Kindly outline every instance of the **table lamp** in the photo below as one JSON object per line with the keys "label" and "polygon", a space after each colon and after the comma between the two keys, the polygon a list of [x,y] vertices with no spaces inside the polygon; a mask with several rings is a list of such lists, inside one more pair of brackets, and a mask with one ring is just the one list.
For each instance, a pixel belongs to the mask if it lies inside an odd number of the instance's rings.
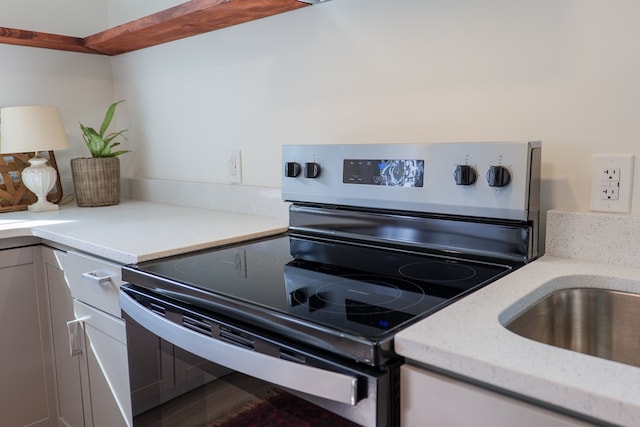
{"label": "table lamp", "polygon": [[56,183],[57,173],[55,169],[46,164],[47,159],[38,156],[38,152],[69,148],[67,137],[57,108],[48,106],[18,106],[0,108],[0,154],[35,152],[35,156],[29,160],[30,165],[21,172],[22,183],[37,196],[37,201],[28,206],[28,210],[34,212],[57,210],[58,206],[47,200],[47,195]]}

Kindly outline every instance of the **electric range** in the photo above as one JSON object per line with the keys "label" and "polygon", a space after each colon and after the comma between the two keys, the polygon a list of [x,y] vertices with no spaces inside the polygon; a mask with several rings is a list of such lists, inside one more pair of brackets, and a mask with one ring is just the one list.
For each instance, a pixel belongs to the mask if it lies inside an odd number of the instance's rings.
{"label": "electric range", "polygon": [[[279,360],[273,369],[294,372],[301,365],[339,375],[333,388],[345,391],[334,395],[320,386],[314,370],[307,373],[311,380],[298,383],[282,376],[265,375],[261,377],[360,424],[379,426],[397,425],[397,372],[402,360],[393,350],[393,336],[401,329],[440,310],[538,257],[540,142],[513,142],[503,143],[379,144],[284,146],[282,198],[290,203],[290,228],[284,234],[124,267],[123,279],[131,283],[120,291],[123,312],[161,338],[190,348],[178,335],[202,334],[232,353],[243,349]],[[217,351],[200,343],[189,349],[205,359],[220,362]],[[242,352],[224,365],[236,371],[261,376],[235,360],[249,355]],[[163,317],[173,332],[165,334],[163,328],[153,326],[154,316]]]}

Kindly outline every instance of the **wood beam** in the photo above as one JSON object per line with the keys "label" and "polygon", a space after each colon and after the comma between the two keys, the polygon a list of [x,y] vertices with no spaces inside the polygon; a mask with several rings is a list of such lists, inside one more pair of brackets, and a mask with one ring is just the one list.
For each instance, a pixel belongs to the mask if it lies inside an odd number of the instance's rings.
{"label": "wood beam", "polygon": [[208,32],[308,6],[310,5],[296,0],[193,0],[168,9],[90,36],[84,39],[85,48],[108,55],[116,55]]}
{"label": "wood beam", "polygon": [[0,27],[0,43],[24,46],[35,47],[59,50],[88,53],[98,53],[86,47],[82,38],[32,31],[4,27]]}
{"label": "wood beam", "polygon": [[309,6],[309,4],[294,0],[193,0],[84,38],[75,37],[32,31],[0,27],[0,43],[86,53],[97,53],[107,55],[116,55],[180,39],[243,23],[281,13]]}

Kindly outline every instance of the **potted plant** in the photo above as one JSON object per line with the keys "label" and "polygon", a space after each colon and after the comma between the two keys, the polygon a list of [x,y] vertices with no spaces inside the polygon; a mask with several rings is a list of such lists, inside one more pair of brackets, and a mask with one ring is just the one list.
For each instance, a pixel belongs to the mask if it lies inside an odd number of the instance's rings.
{"label": "potted plant", "polygon": [[129,152],[129,150],[113,150],[121,143],[116,140],[124,135],[125,130],[107,133],[115,112],[117,105],[124,101],[113,102],[108,108],[99,130],[80,124],[84,140],[92,156],[88,158],[76,158],[71,160],[71,167],[76,199],[78,206],[85,207],[105,206],[118,204],[120,200],[120,168],[119,155]]}

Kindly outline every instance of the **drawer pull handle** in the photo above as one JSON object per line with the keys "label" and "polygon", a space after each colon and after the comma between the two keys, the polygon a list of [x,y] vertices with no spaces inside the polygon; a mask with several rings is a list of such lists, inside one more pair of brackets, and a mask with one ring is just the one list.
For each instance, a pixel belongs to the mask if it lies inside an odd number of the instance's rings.
{"label": "drawer pull handle", "polygon": [[94,272],[90,272],[82,273],[82,277],[89,281],[94,283],[101,284],[109,282],[112,278],[110,277],[112,276],[107,273],[98,271],[92,271]]}

